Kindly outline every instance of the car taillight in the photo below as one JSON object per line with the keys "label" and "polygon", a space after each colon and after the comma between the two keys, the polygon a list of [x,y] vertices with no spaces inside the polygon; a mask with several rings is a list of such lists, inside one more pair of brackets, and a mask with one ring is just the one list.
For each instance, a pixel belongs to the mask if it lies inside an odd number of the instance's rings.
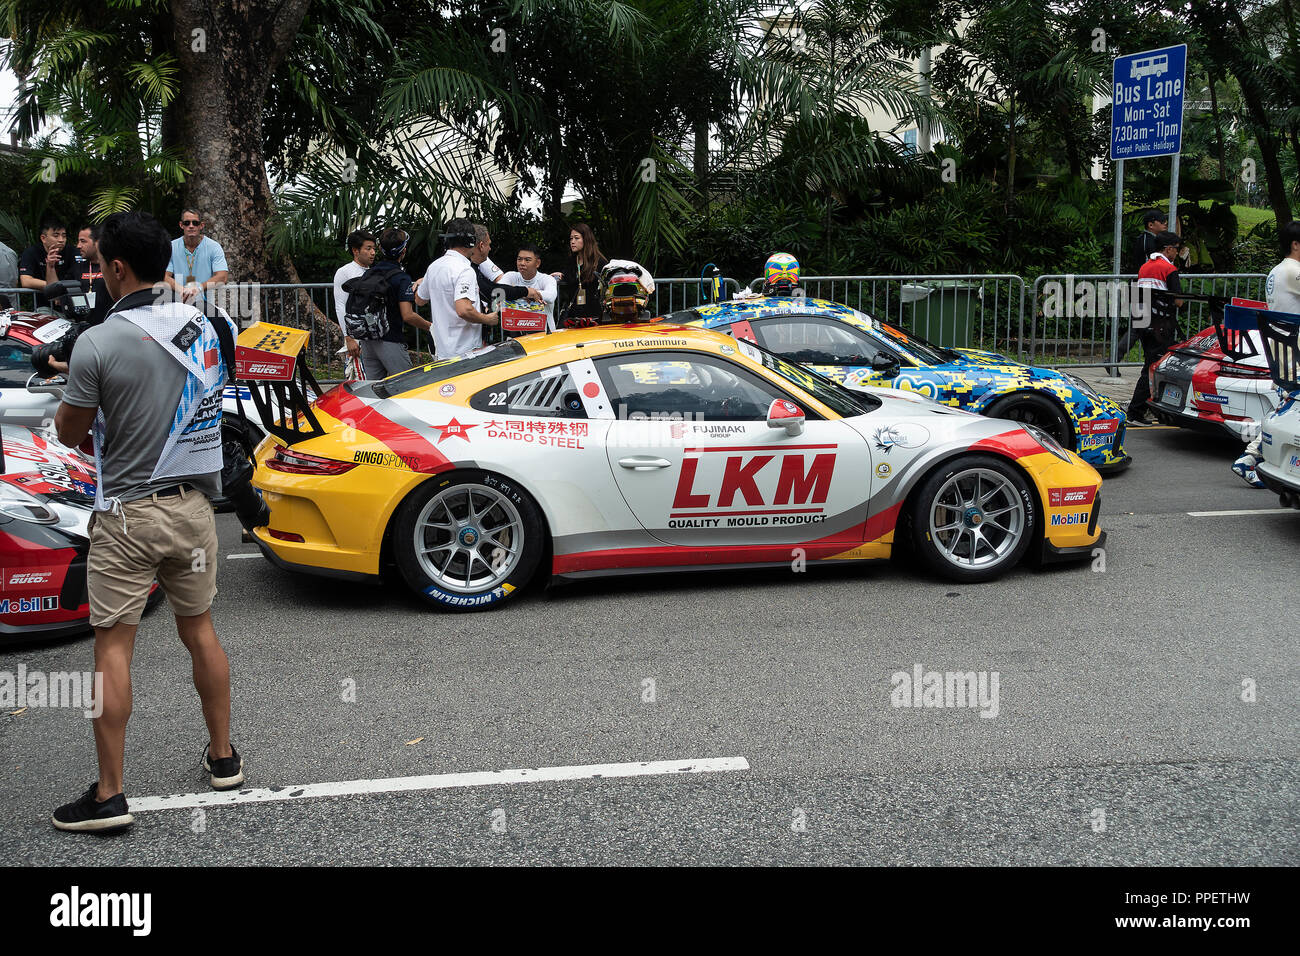
{"label": "car taillight", "polygon": [[264,463],[268,468],[285,473],[330,476],[344,473],[355,467],[355,463],[332,460],[293,450],[286,446],[278,447],[273,456]]}
{"label": "car taillight", "polygon": [[268,528],[268,534],[272,537],[281,540],[297,543],[305,543],[304,537],[297,533],[281,531]]}
{"label": "car taillight", "polygon": [[1267,379],[1272,376],[1268,369],[1249,366],[1233,363],[1225,362],[1220,364],[1220,374],[1226,377],[1260,379]]}

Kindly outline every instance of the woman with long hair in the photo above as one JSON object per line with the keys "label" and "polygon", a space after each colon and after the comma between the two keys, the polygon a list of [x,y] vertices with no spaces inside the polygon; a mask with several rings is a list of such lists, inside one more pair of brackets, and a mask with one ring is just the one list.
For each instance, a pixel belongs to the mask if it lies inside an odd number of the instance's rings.
{"label": "woman with long hair", "polygon": [[577,223],[571,227],[569,237],[570,259],[562,272],[551,273],[553,277],[563,283],[567,295],[571,296],[557,323],[571,327],[597,324],[601,311],[601,293],[599,279],[600,270],[609,260],[601,253],[594,233],[590,226],[584,223]]}

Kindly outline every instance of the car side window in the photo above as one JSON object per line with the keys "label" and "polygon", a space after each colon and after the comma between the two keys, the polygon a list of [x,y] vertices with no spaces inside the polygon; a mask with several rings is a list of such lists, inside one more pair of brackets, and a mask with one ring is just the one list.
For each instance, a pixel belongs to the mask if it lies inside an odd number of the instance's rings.
{"label": "car side window", "polygon": [[765,421],[772,400],[789,396],[745,369],[719,358],[685,353],[640,353],[623,356],[610,356],[596,360],[595,364],[618,418],[633,419],[695,419],[729,421]]}
{"label": "car side window", "polygon": [[868,366],[878,353],[893,357],[873,341],[867,333],[829,318],[810,316],[779,316],[750,322],[760,345],[793,362],[811,365]]}
{"label": "car side window", "polygon": [[486,413],[538,417],[587,418],[583,403],[567,365],[560,365],[519,376],[480,391],[470,399],[470,406]]}
{"label": "car side window", "polygon": [[31,351],[27,346],[13,342],[2,342],[0,346],[0,388],[25,388],[28,379],[34,372],[31,363]]}

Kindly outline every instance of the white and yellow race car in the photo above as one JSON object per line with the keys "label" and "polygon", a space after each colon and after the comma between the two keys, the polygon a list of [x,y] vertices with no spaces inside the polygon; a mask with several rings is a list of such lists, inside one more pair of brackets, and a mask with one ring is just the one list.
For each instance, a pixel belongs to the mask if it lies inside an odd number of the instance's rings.
{"label": "white and yellow race car", "polygon": [[987,418],[894,391],[854,392],[742,340],[661,320],[514,338],[464,358],[428,364],[380,381],[340,386],[314,403],[303,438],[272,434],[257,449],[256,484],[270,508],[270,524],[255,531],[263,555],[283,568],[353,579],[372,578],[394,564],[409,585],[432,604],[451,609],[483,609],[510,599],[536,578],[885,559],[904,546],[934,573],[958,581],[983,581],[1008,571],[1028,555],[1045,561],[1089,557],[1104,535],[1098,528],[1100,477],[1090,465],[1032,426]]}

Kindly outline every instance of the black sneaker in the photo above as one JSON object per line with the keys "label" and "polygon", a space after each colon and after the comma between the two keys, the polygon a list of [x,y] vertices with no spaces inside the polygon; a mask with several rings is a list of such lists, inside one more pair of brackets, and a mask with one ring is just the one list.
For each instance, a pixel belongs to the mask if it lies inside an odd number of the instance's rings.
{"label": "black sneaker", "polygon": [[245,779],[242,769],[242,759],[232,745],[232,756],[224,758],[209,758],[209,745],[205,745],[202,760],[202,766],[210,775],[210,784],[212,788],[219,791],[237,788]]}
{"label": "black sneaker", "polygon": [[98,781],[94,781],[84,795],[74,802],[59,807],[52,816],[52,824],[60,830],[79,832],[109,832],[122,829],[132,824],[135,818],[128,812],[128,806],[124,794],[119,793],[103,802],[97,800]]}

